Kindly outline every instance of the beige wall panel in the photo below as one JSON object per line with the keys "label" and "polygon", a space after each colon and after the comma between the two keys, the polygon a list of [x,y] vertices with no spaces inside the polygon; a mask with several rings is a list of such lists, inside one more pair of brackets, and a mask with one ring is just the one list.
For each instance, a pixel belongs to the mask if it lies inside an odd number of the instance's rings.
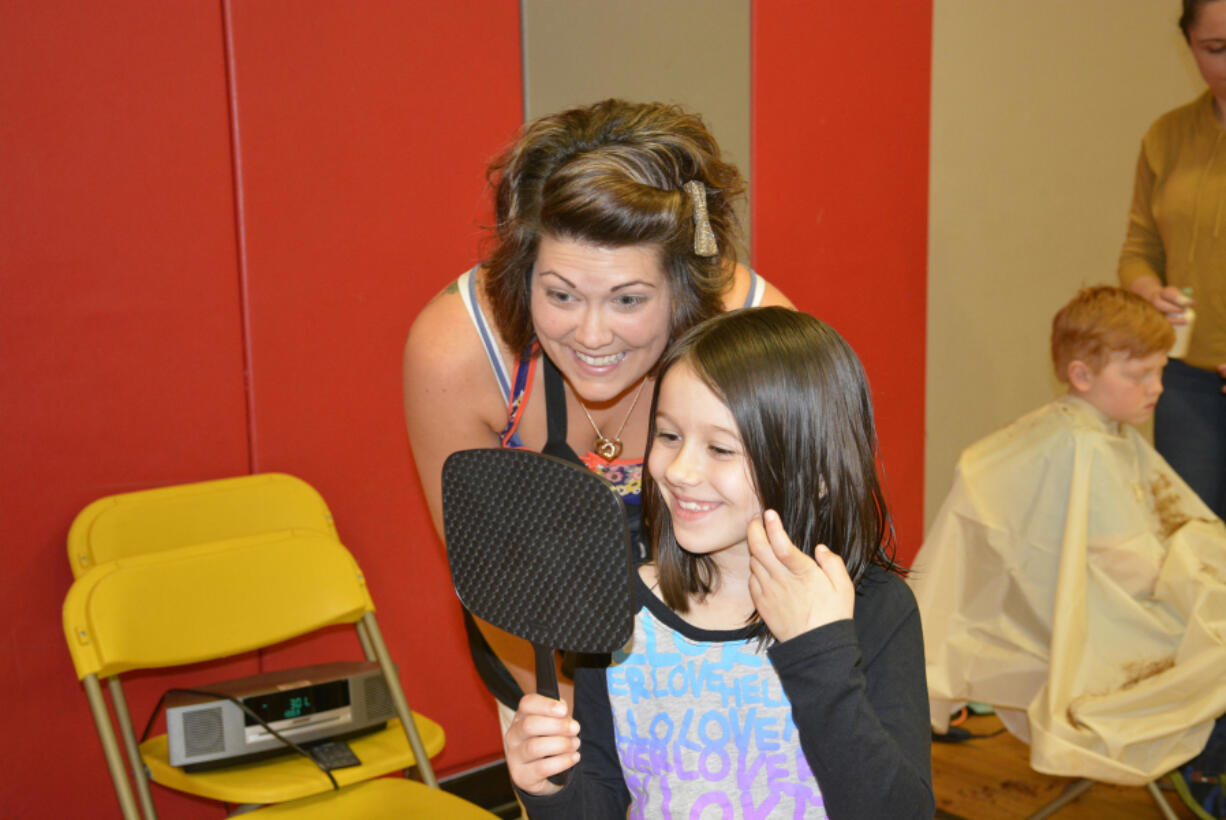
{"label": "beige wall panel", "polygon": [[1195,96],[1203,88],[1176,25],[1180,4],[1174,0],[935,0],[932,80],[926,417],[926,526],[948,492],[956,459],[965,446],[1054,397],[1059,388],[1051,374],[1047,349],[1051,316],[1083,284],[1114,283],[1117,258],[1123,237],[1140,138],[1153,118]]}
{"label": "beige wall panel", "polygon": [[[748,180],[750,172],[750,3],[746,0],[522,0],[524,53],[525,117],[529,119],[562,109],[614,96],[632,100],[676,102],[702,115],[726,155]],[[740,209],[746,244],[749,236],[748,210]]]}

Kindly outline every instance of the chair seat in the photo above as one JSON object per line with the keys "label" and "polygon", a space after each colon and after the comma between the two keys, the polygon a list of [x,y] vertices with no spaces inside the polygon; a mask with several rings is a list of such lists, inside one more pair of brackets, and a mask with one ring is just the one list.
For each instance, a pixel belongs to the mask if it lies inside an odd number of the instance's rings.
{"label": "chair seat", "polygon": [[491,820],[495,815],[444,791],[430,788],[419,782],[397,778],[383,778],[362,783],[297,801],[264,807],[248,814],[252,817],[275,819],[283,817],[301,820],[338,820],[344,818],[359,818],[363,820],[407,820],[443,818],[450,820]]}
{"label": "chair seat", "polygon": [[[169,764],[167,735],[159,735],[140,745],[142,757],[153,781],[169,788],[233,804],[260,804],[279,803],[309,796],[332,788],[329,779],[313,762],[295,753],[191,774]],[[361,761],[377,761],[359,766],[333,770],[333,774],[339,785],[343,786],[409,768],[415,764],[415,758],[398,719],[391,719],[384,729],[346,741],[354,753]],[[414,720],[428,755],[434,757],[444,748],[445,735],[441,726],[428,718],[414,713]]]}

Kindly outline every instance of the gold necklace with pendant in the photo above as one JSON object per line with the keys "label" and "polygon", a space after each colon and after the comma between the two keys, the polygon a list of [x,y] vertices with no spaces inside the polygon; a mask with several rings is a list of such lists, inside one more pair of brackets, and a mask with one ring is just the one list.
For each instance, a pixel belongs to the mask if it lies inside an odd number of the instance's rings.
{"label": "gold necklace with pendant", "polygon": [[592,448],[593,452],[605,460],[610,461],[614,460],[623,451],[623,444],[621,440],[621,435],[635,407],[646,382],[646,377],[640,383],[630,407],[625,416],[616,434],[611,438],[605,437],[597,426],[582,400],[579,401],[582,410],[596,433],[596,438]]}

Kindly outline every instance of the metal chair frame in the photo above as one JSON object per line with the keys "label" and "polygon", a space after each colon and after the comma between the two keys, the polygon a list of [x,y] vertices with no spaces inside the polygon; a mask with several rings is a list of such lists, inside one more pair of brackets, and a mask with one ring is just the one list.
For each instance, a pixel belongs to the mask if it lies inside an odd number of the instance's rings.
{"label": "metal chair frame", "polygon": [[[1045,805],[1037,812],[1029,816],[1028,820],[1041,820],[1052,816],[1065,806],[1073,802],[1095,785],[1098,781],[1082,778],[1071,782],[1057,798]],[[1167,820],[1179,820],[1177,816],[1154,780],[1144,786],[1153,798],[1163,816]]]}

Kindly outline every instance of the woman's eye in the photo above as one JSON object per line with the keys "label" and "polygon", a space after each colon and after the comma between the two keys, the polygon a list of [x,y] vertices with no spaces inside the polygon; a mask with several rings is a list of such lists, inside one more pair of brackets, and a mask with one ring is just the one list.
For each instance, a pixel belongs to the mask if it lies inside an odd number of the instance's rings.
{"label": "woman's eye", "polygon": [[680,440],[680,436],[674,433],[666,431],[657,431],[656,438],[658,441],[668,443],[675,442]]}
{"label": "woman's eye", "polygon": [[571,294],[565,291],[550,289],[546,289],[546,296],[552,301],[559,303],[566,303],[573,300]]}
{"label": "woman's eye", "polygon": [[641,295],[623,294],[615,297],[615,304],[619,307],[629,309],[635,308],[642,304],[646,301],[646,297]]}
{"label": "woman's eye", "polygon": [[716,445],[710,445],[709,448],[713,455],[720,457],[726,457],[733,456],[736,454],[734,450]]}

